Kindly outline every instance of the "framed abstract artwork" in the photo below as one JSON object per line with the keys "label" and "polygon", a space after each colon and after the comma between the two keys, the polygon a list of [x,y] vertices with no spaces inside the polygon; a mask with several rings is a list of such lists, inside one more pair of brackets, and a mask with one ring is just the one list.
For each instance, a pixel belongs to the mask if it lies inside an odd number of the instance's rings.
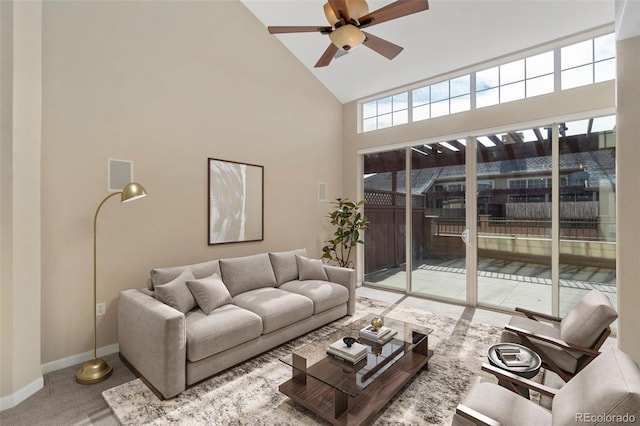
{"label": "framed abstract artwork", "polygon": [[264,240],[263,232],[264,220],[263,212],[264,208],[264,167],[258,165],[208,158],[208,245]]}

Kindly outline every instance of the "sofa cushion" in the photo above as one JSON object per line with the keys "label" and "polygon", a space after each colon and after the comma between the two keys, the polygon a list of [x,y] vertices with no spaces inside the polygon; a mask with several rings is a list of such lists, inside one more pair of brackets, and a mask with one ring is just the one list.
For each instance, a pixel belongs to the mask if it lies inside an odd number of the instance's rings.
{"label": "sofa cushion", "polygon": [[298,267],[299,277],[300,280],[321,280],[328,281],[328,277],[324,269],[322,261],[318,259],[310,259],[300,255],[296,255],[296,262]]}
{"label": "sofa cushion", "polygon": [[588,347],[592,347],[600,335],[617,317],[617,313],[611,304],[608,297],[599,291],[594,289],[585,295],[567,314],[561,321],[560,330],[561,339],[572,344]]}
{"label": "sofa cushion", "polygon": [[349,296],[349,292],[347,288],[342,285],[326,281],[314,280],[308,280],[302,281],[296,280],[283,284],[278,288],[305,296],[313,301],[314,309],[314,315],[319,313],[348,302]]}
{"label": "sofa cushion", "polygon": [[152,290],[155,286],[165,284],[173,280],[181,274],[186,269],[190,269],[196,279],[198,279],[210,276],[215,273],[220,274],[219,260],[209,261],[195,264],[179,266],[155,268],[150,271]]}
{"label": "sofa cushion", "polygon": [[183,313],[185,313],[196,307],[196,302],[186,283],[188,280],[192,280],[195,278],[190,269],[185,269],[173,280],[165,284],[156,286],[155,289],[155,298]]}
{"label": "sofa cushion", "polygon": [[186,316],[187,357],[190,361],[195,362],[258,337],[262,334],[262,322],[259,316],[251,312],[231,304],[226,304],[216,309],[207,315],[199,309],[189,312]]}
{"label": "sofa cushion", "polygon": [[302,320],[309,317],[313,314],[314,308],[312,300],[304,296],[286,291],[278,288],[261,288],[241,293],[233,297],[233,301],[235,305],[251,311],[258,315],[262,319],[263,327],[262,333],[266,334]]}
{"label": "sofa cushion", "polygon": [[251,290],[266,287],[276,287],[277,283],[269,257],[267,253],[254,255],[220,260],[221,276],[231,295],[232,296]]}
{"label": "sofa cushion", "polygon": [[295,255],[307,256],[306,249],[299,249],[283,252],[273,252],[268,254],[277,280],[277,284],[280,285],[287,282],[298,279],[298,270]]}
{"label": "sofa cushion", "polygon": [[191,280],[187,281],[187,285],[201,310],[206,314],[210,313],[216,308],[225,304],[232,303],[232,298],[218,274],[214,274],[208,277],[197,280]]}

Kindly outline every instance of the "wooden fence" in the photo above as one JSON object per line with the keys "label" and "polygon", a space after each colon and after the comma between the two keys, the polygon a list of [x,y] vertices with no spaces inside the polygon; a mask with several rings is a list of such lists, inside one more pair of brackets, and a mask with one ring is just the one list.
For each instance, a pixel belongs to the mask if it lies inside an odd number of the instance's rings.
{"label": "wooden fence", "polygon": [[[366,235],[365,250],[365,274],[385,268],[395,268],[406,262],[406,221],[405,194],[387,191],[366,191],[364,212],[370,222]],[[459,237],[465,226],[464,209],[425,209],[425,196],[415,194],[412,198],[412,259],[423,259],[428,257],[455,256],[464,253],[464,246],[460,238],[446,238],[446,242],[442,237]],[[560,221],[560,238],[570,240],[608,242],[615,242],[615,223],[611,223],[605,218],[585,218],[585,211],[594,212],[597,207],[592,204],[581,207],[572,203],[565,208],[579,212],[580,220],[570,218]],[[481,214],[478,219],[478,231],[480,235],[531,237],[551,238],[551,222],[546,218],[530,219],[526,220],[503,217],[499,218]],[[525,210],[520,206],[520,213]]]}

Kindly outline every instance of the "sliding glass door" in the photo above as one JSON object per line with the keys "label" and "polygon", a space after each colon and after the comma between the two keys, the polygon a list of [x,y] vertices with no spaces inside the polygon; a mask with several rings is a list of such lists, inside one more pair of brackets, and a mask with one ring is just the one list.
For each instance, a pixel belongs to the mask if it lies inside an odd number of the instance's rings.
{"label": "sliding glass door", "polygon": [[521,307],[552,314],[552,223],[551,219],[552,193],[552,131],[549,125],[486,135],[477,137],[477,180],[478,184],[477,201],[478,208],[477,269],[477,303],[508,309]]}
{"label": "sliding glass door", "polygon": [[365,281],[384,287],[405,291],[407,287],[405,244],[405,219],[406,213],[405,202],[406,196],[405,149],[396,150],[364,155],[364,170],[363,183],[365,203],[364,212],[370,223],[366,234],[364,270]]}
{"label": "sliding glass door", "polygon": [[617,305],[616,288],[616,214],[615,208],[616,169],[616,148],[615,115],[568,122],[559,124],[560,178],[559,215],[559,308],[561,317],[586,293],[592,289],[598,289],[609,297],[613,305]]}
{"label": "sliding glass door", "polygon": [[412,194],[411,205],[411,273],[410,290],[414,293],[423,294],[438,298],[452,299],[464,302],[466,298],[466,248],[461,236],[466,227],[465,141],[451,140],[438,143],[416,145],[410,148],[411,162],[410,185]]}
{"label": "sliding glass door", "polygon": [[[365,213],[371,222],[365,237],[364,282],[409,293],[509,310],[519,307],[562,316],[587,292],[595,288],[607,294],[616,306],[615,115],[509,130],[473,137],[412,145],[406,148],[364,155],[364,177]],[[467,152],[474,152],[471,164]],[[469,227],[474,238],[469,241]]]}

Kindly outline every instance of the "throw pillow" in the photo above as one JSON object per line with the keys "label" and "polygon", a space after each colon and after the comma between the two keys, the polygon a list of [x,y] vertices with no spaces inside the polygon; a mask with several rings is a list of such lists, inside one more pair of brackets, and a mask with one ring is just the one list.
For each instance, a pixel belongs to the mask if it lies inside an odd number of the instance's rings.
{"label": "throw pillow", "polygon": [[220,274],[219,261],[217,260],[213,260],[200,263],[180,266],[155,268],[150,271],[150,289],[153,290],[156,286],[165,284],[179,276],[185,269],[190,269],[194,275],[194,277],[198,279],[210,276],[214,273]]}
{"label": "throw pillow", "polygon": [[296,280],[299,278],[297,265],[295,255],[307,256],[306,249],[299,249],[283,252],[270,252],[269,256],[277,281],[278,286],[290,281]]}
{"label": "throw pillow", "polygon": [[220,264],[221,276],[224,277],[224,282],[232,297],[244,292],[260,288],[269,287],[277,287],[277,281],[267,252],[259,254],[220,260]]}
{"label": "throw pillow", "polygon": [[310,259],[300,255],[296,255],[296,262],[298,267],[299,277],[300,280],[321,280],[328,281],[328,277],[324,268],[322,261],[319,259]]}
{"label": "throw pillow", "polygon": [[208,277],[197,280],[191,280],[187,281],[187,285],[194,297],[198,305],[203,312],[208,315],[215,309],[222,305],[232,303],[232,299],[230,294],[219,275],[214,273],[214,274]]}
{"label": "throw pillow", "polygon": [[196,302],[191,292],[187,286],[186,281],[196,279],[190,269],[185,269],[180,275],[173,280],[165,284],[161,285],[155,287],[155,295],[158,300],[184,313],[188,312],[196,306]]}

